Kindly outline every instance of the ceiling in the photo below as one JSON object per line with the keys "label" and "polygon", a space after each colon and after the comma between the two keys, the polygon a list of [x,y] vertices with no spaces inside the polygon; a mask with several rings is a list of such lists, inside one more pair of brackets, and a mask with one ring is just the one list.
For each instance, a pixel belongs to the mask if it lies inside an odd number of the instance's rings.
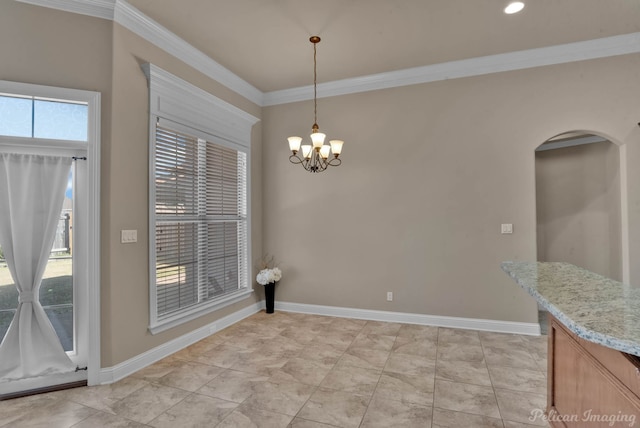
{"label": "ceiling", "polygon": [[458,60],[632,33],[640,32],[640,0],[525,0],[526,6],[522,12],[511,16],[503,13],[506,0],[165,0],[127,0],[130,4],[263,92],[267,92],[308,85],[313,82],[313,48],[308,36],[319,35],[322,39],[318,48],[318,83]]}

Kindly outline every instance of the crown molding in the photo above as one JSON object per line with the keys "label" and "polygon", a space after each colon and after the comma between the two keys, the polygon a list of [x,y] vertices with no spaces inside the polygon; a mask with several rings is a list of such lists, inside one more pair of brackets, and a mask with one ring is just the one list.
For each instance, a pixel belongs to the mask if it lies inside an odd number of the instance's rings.
{"label": "crown molding", "polygon": [[263,93],[259,90],[188,43],[123,0],[115,0],[114,21],[175,57],[216,81],[256,104],[262,106]]}
{"label": "crown molding", "polygon": [[[510,71],[615,56],[640,52],[640,32],[628,34],[566,44],[474,58],[357,77],[318,84],[318,98],[322,98],[439,81]],[[313,99],[313,85],[264,93],[263,106],[269,106]]]}
{"label": "crown molding", "polygon": [[[546,47],[473,58],[351,78],[318,84],[318,98],[322,98],[467,77],[601,58],[640,52],[640,32]],[[303,101],[313,99],[313,86],[309,85],[264,93],[130,5],[124,0],[15,0],[21,2],[115,21],[146,40],[261,107]]]}

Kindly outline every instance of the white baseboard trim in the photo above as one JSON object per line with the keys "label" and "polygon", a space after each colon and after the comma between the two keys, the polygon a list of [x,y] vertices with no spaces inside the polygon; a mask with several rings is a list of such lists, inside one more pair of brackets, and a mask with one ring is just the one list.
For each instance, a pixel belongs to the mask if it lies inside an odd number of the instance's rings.
{"label": "white baseboard trim", "polygon": [[[433,326],[464,329],[528,335],[540,335],[540,326],[536,323],[528,323],[429,315],[329,306],[315,305],[275,301],[275,309],[280,311],[359,319]],[[207,337],[252,315],[265,308],[265,301],[262,300],[209,324],[134,357],[115,366],[100,369],[99,384],[107,384],[115,382],[128,376]]]}
{"label": "white baseboard trim", "polygon": [[152,364],[185,348],[199,341],[260,311],[266,307],[263,300],[233,313],[195,330],[127,360],[112,367],[102,368],[99,375],[99,384],[107,384],[115,382],[128,376],[143,368]]}
{"label": "white baseboard trim", "polygon": [[529,323],[505,321],[429,315],[351,308],[293,303],[275,301],[275,309],[286,312],[292,312],[360,319],[423,325],[495,332],[537,336],[541,335],[539,323]]}

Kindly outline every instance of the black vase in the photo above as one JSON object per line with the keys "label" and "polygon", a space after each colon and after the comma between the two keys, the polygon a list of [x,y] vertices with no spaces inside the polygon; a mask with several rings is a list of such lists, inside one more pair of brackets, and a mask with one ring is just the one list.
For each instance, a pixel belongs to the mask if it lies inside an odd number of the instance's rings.
{"label": "black vase", "polygon": [[275,288],[276,283],[269,283],[265,285],[264,286],[265,291],[266,309],[266,313],[270,314],[275,312],[274,311]]}

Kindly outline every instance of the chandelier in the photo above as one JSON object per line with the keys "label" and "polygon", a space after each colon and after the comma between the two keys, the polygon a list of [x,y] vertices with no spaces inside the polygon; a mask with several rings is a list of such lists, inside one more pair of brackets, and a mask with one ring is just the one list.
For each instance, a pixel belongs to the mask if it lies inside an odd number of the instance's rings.
{"label": "chandelier", "polygon": [[[304,169],[310,172],[316,173],[324,171],[330,166],[339,166],[341,163],[341,159],[339,159],[344,141],[340,140],[330,140],[328,145],[324,143],[326,135],[320,132],[317,122],[317,80],[316,45],[322,40],[317,36],[312,36],[309,40],[313,44],[314,52],[314,123],[312,127],[312,132],[310,136],[312,144],[306,144],[301,146],[302,138],[297,136],[288,137],[289,147],[293,154],[289,158],[290,162],[297,164],[301,164]],[[302,158],[297,154],[302,147]],[[330,158],[331,153],[333,157]]]}

